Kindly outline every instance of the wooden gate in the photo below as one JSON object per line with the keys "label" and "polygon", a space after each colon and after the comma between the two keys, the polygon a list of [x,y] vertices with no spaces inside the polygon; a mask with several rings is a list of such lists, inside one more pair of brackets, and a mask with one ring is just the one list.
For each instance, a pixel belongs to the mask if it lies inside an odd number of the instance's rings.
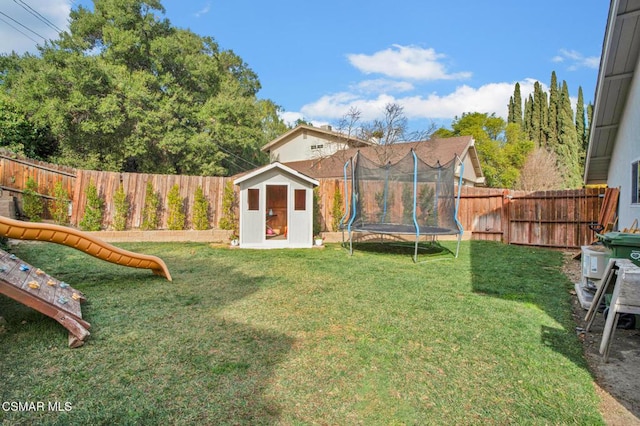
{"label": "wooden gate", "polygon": [[590,224],[597,223],[601,204],[604,196],[605,188],[587,188],[575,190],[525,192],[513,191],[506,195],[506,220],[508,224],[505,241],[511,244],[533,245],[537,246],[575,248],[592,243],[595,233],[589,228]]}

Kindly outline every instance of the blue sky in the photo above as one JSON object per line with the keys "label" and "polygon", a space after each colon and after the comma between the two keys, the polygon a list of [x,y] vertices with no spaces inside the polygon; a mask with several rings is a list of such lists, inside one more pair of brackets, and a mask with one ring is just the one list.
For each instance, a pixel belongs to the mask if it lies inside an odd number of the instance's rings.
{"label": "blue sky", "polygon": [[[412,0],[381,1],[325,0],[321,2],[237,0],[163,0],[166,16],[175,26],[213,37],[223,49],[233,50],[258,74],[262,87],[258,97],[271,99],[284,109],[283,117],[288,121],[303,118],[316,124],[335,124],[352,106],[361,111],[363,120],[382,118],[384,106],[392,102],[402,106],[413,130],[423,130],[431,124],[446,125],[456,116],[473,111],[492,113],[506,118],[508,101],[516,81],[521,83],[524,98],[531,90],[535,81],[548,85],[552,70],[556,71],[559,82],[566,80],[575,105],[578,87],[582,86],[586,103],[593,100],[609,2],[602,0],[538,0],[534,1],[502,0],[489,1],[467,0],[450,1]],[[81,4],[91,9],[92,2],[84,0],[0,0],[0,53],[35,51],[36,42],[43,42],[38,35],[55,38],[57,33],[22,6],[29,6],[61,28],[66,28],[69,8]]]}

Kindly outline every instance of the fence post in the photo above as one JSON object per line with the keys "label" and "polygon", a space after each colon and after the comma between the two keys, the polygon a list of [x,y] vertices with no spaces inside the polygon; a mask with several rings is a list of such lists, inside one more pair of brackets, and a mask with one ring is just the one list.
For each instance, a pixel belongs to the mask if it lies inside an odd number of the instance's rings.
{"label": "fence post", "polygon": [[505,244],[510,244],[511,241],[510,236],[510,203],[511,197],[509,189],[504,189],[502,195],[502,209],[501,213],[502,221],[501,227],[502,226],[504,241]]}

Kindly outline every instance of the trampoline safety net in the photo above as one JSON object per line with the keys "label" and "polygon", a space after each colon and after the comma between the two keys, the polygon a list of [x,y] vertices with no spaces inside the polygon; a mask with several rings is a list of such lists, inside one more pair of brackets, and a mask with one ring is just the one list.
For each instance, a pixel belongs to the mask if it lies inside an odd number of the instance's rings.
{"label": "trampoline safety net", "polygon": [[404,158],[393,164],[379,165],[358,153],[353,160],[353,172],[351,209],[347,223],[348,231],[366,231],[378,233],[428,235],[460,234],[462,230],[457,220],[455,182],[456,158],[443,165],[430,166],[418,158],[414,151],[410,151]]}

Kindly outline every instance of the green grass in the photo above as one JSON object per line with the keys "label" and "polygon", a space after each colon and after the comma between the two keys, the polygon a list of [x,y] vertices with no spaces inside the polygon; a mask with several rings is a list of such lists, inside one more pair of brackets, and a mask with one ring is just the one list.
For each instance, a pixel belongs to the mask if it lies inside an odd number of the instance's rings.
{"label": "green grass", "polygon": [[[65,247],[48,244],[22,244],[14,250],[18,256],[87,294],[83,315],[92,325],[90,339],[80,349],[67,349],[66,331],[57,322],[1,296],[0,315],[6,319],[6,332],[0,334],[0,401],[59,401],[72,404],[70,412],[0,412],[4,423],[105,424],[602,424],[597,398],[570,315],[570,283],[561,271],[562,256],[559,252],[485,242],[463,242],[459,258],[444,257],[414,265],[408,253],[358,249],[351,258],[343,248],[329,244],[324,250],[232,250],[197,244],[127,244],[126,249],[162,256],[175,279],[170,283],[145,271],[111,265]],[[453,250],[454,243],[442,243]]]}

